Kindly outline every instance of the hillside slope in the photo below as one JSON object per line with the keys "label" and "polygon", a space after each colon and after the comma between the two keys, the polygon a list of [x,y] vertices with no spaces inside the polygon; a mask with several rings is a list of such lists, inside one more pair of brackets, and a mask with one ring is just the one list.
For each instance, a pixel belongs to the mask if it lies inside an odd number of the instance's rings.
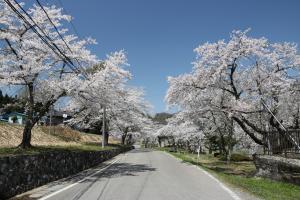
{"label": "hillside slope", "polygon": [[[101,136],[99,135],[84,133],[77,131],[67,127],[59,126],[52,127],[49,131],[49,127],[41,126],[34,126],[32,133],[32,144],[35,145],[49,146],[56,145],[75,145],[85,143],[101,143]],[[4,123],[0,123],[0,147],[11,147],[16,146],[21,143],[22,137],[23,126],[19,125]],[[117,141],[110,139],[109,143],[117,143]]]}

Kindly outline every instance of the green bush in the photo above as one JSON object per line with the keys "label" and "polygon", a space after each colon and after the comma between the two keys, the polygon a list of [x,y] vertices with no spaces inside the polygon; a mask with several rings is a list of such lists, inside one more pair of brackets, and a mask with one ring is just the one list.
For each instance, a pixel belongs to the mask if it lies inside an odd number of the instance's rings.
{"label": "green bush", "polygon": [[231,155],[231,161],[237,162],[246,161],[252,161],[252,158],[247,155],[236,153],[235,153]]}
{"label": "green bush", "polygon": [[[238,153],[233,153],[231,156],[230,161],[235,162],[250,161],[254,160],[253,159],[247,155]],[[220,155],[222,154],[215,156],[216,157],[220,160],[222,161],[226,161],[226,156],[224,155]]]}

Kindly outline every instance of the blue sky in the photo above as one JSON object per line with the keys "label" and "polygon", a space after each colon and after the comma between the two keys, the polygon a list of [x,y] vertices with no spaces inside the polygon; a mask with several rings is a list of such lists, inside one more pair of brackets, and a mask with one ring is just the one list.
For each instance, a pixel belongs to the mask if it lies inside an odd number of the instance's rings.
{"label": "blue sky", "polygon": [[[91,48],[93,52],[102,59],[108,52],[124,49],[127,53],[130,65],[130,69],[134,77],[130,84],[145,88],[147,100],[153,104],[155,112],[165,111],[164,97],[168,86],[166,76],[175,76],[191,70],[191,63],[195,57],[193,49],[199,45],[207,41],[213,42],[220,39],[228,38],[231,30],[251,28],[250,34],[257,37],[264,36],[273,41],[287,41],[300,43],[300,1],[296,0],[229,0],[89,0],[83,1],[61,0],[66,11],[75,18],[73,22],[81,37],[91,36],[96,39],[99,44]],[[42,0],[43,3],[53,3],[60,5],[58,0],[49,1]]]}

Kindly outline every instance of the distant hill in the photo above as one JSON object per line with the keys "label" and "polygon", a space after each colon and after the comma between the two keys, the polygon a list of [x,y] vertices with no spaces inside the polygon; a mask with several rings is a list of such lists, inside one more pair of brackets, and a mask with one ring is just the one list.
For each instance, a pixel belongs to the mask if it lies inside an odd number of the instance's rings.
{"label": "distant hill", "polygon": [[161,113],[159,113],[155,114],[155,115],[152,119],[153,121],[158,123],[166,125],[167,123],[167,119],[172,117],[174,115],[169,113],[163,112]]}

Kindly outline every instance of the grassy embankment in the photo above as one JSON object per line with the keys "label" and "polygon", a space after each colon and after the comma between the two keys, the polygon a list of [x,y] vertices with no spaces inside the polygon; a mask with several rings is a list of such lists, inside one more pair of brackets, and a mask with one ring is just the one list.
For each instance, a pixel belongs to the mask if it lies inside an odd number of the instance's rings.
{"label": "grassy embankment", "polygon": [[101,136],[99,135],[89,134],[80,132],[67,127],[58,126],[49,128],[44,126],[37,126],[33,128],[32,135],[32,141],[33,147],[28,149],[21,149],[16,146],[21,142],[23,126],[5,123],[0,123],[0,156],[7,156],[24,154],[29,155],[37,154],[52,151],[97,151],[106,150],[118,147],[118,141],[110,137],[109,143],[113,145],[103,148],[101,146]]}
{"label": "grassy embankment", "polygon": [[295,185],[281,182],[273,181],[268,179],[253,177],[255,171],[255,167],[252,161],[232,162],[228,164],[226,162],[212,156],[213,155],[202,154],[197,160],[197,155],[188,153],[183,151],[179,152],[170,152],[168,148],[163,148],[159,150],[166,151],[185,162],[193,164],[198,166],[206,170],[224,182],[234,187],[239,188],[256,196],[262,199],[269,200],[300,200],[300,186]]}

